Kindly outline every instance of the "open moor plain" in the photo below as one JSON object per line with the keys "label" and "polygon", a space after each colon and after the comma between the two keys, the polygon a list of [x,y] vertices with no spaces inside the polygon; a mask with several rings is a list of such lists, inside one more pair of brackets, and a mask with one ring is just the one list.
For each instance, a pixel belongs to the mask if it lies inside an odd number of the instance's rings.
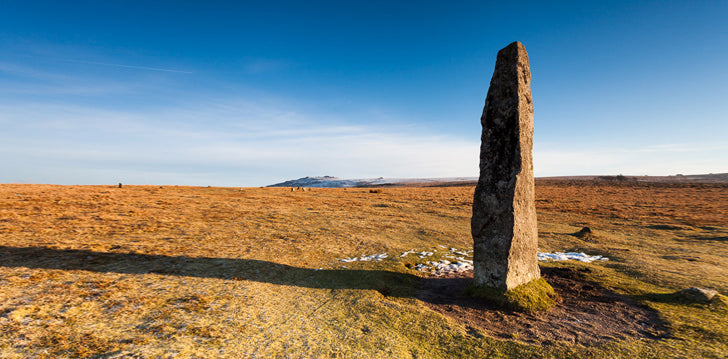
{"label": "open moor plain", "polygon": [[[573,251],[606,256],[611,260],[592,262],[540,262],[541,270],[561,295],[563,301],[548,313],[511,313],[473,302],[461,293],[468,281],[468,273],[437,278],[415,269],[417,264],[444,257],[448,248],[471,249],[470,224],[473,186],[321,189],[184,187],[180,186],[76,186],[0,184],[0,358],[125,357],[355,357],[438,358],[461,357],[728,357],[728,314],[723,296],[707,304],[685,304],[670,293],[690,286],[709,287],[728,294],[728,184],[627,183],[541,179],[536,186],[540,252]],[[388,252],[382,261],[342,263],[339,259]],[[412,250],[435,252],[429,258],[399,254]],[[585,225],[593,230],[589,239],[573,235]]]}

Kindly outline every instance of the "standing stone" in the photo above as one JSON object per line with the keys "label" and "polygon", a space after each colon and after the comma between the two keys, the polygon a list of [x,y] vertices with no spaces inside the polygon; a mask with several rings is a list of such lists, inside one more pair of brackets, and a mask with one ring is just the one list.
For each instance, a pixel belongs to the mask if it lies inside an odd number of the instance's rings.
{"label": "standing stone", "polygon": [[471,223],[471,229],[474,242],[474,282],[476,286],[508,290],[541,277],[537,261],[537,223],[534,200],[534,182],[532,158],[533,134],[533,109],[530,85],[531,76],[527,52],[521,42],[514,42],[498,52],[495,69],[491,81],[481,119],[482,128],[480,158],[480,177],[475,190]]}

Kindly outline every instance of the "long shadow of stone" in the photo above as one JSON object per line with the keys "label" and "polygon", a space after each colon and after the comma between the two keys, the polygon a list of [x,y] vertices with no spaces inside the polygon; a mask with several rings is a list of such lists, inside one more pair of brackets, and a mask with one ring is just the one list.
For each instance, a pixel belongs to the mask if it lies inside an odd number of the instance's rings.
{"label": "long shadow of stone", "polygon": [[[567,302],[545,313],[536,316],[500,310],[493,306],[465,296],[463,292],[472,279],[467,277],[445,278],[423,278],[410,274],[381,270],[330,269],[318,270],[297,267],[266,261],[247,259],[171,256],[129,253],[97,252],[89,250],[64,250],[41,247],[20,247],[0,246],[0,268],[18,267],[65,270],[80,270],[105,273],[142,274],[154,273],[162,275],[249,281],[310,288],[376,290],[387,296],[415,298],[426,303],[432,308],[446,315],[456,315],[456,319],[474,327],[481,327],[497,336],[513,333],[515,326],[526,332],[529,326],[538,326],[546,337],[558,340],[570,340],[567,332],[574,330],[568,325],[554,326],[567,317],[586,323],[596,323],[595,318],[600,319],[602,325],[593,330],[588,328],[578,328],[587,343],[597,343],[602,332],[606,332],[627,337],[660,337],[651,333],[664,331],[662,323],[654,312],[627,302],[620,296],[616,296],[593,283],[576,280],[572,273],[560,273],[558,269],[543,271],[547,278]],[[523,334],[526,341],[540,342],[537,337],[531,338]],[[500,322],[504,328],[498,329],[494,325]],[[593,314],[598,311],[606,315]]]}
{"label": "long shadow of stone", "polygon": [[416,288],[422,278],[410,274],[379,270],[316,269],[301,268],[262,260],[200,257],[172,256],[128,253],[98,252],[87,250],[64,250],[41,247],[20,247],[0,246],[0,267],[19,267],[67,270],[80,270],[107,273],[142,274],[153,273],[167,275],[206,278],[217,278],[231,280],[246,280],[266,283],[313,288],[342,289],[369,289],[376,290],[387,296],[414,297]]}

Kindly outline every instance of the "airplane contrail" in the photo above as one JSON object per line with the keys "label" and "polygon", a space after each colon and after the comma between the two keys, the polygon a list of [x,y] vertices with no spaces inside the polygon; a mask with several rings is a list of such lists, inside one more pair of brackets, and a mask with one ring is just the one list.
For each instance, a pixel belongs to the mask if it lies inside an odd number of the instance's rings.
{"label": "airplane contrail", "polygon": [[192,74],[193,72],[189,71],[170,69],[152,67],[131,65],[98,62],[81,60],[67,59],[58,59],[61,61],[78,63],[83,64],[106,66],[125,68],[144,70],[157,71],[166,72],[179,73]]}
{"label": "airplane contrail", "polygon": [[176,73],[192,74],[194,72],[182,70],[163,68],[144,66],[131,65],[90,61],[57,57],[34,55],[22,54],[18,54],[18,56],[38,58],[44,58],[64,62],[84,64],[115,67],[124,68],[136,69],[141,70],[156,71]]}

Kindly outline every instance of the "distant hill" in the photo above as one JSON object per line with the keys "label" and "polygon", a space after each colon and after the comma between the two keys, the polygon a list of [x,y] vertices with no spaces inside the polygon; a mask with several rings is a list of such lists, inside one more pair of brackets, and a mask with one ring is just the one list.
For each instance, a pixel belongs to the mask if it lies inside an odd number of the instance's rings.
{"label": "distant hill", "polygon": [[394,186],[423,186],[443,184],[453,185],[454,184],[474,184],[478,177],[429,178],[382,178],[384,177],[369,179],[343,179],[331,176],[315,177],[307,177],[287,181],[267,186],[270,187],[305,187],[328,188],[357,187],[371,187]]}
{"label": "distant hill", "polygon": [[[307,176],[302,178],[269,185],[268,187],[304,187],[327,188],[360,187],[383,187],[406,186],[437,186],[446,187],[453,186],[476,185],[478,177],[423,178],[388,178],[352,179],[343,179],[331,176],[311,177]],[[625,176],[621,175],[609,176],[569,176],[547,177],[536,177],[537,180],[595,181],[634,182],[684,183],[728,183],[728,173],[713,174],[684,175],[680,174],[669,176]]]}
{"label": "distant hill", "polygon": [[625,176],[621,175],[611,176],[568,176],[546,177],[542,177],[536,178],[542,180],[584,180],[607,181],[621,182],[625,181],[630,182],[646,182],[669,183],[728,183],[728,173],[722,173],[712,174],[699,174],[687,175],[679,174],[667,176]]}

